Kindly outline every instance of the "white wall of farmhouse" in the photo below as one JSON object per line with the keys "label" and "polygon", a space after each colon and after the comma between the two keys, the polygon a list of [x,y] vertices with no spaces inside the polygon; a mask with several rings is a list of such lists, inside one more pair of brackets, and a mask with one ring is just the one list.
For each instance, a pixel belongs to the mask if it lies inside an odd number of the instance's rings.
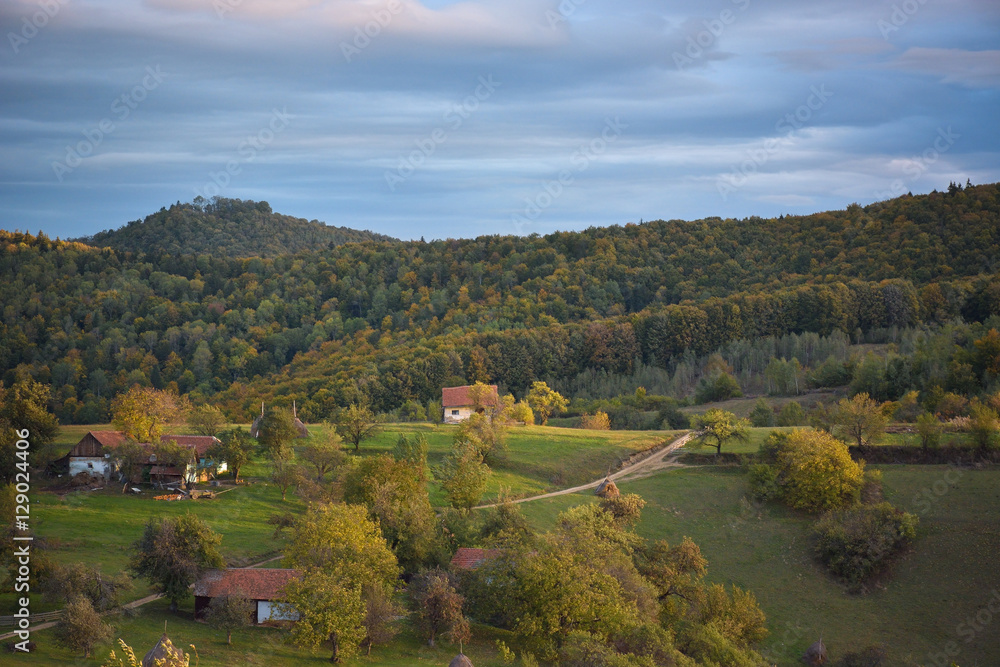
{"label": "white wall of farmhouse", "polygon": [[459,423],[469,419],[476,411],[470,406],[461,406],[457,407],[452,407],[444,408],[444,423]]}
{"label": "white wall of farmhouse", "polygon": [[109,460],[102,457],[71,457],[69,461],[69,475],[72,476],[83,473],[87,473],[93,475],[107,476],[110,471],[110,464]]}

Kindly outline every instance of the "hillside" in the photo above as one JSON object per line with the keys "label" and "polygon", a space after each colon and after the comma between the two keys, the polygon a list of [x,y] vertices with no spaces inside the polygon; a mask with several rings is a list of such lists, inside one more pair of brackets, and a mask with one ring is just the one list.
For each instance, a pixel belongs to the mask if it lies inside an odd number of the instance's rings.
{"label": "hillside", "polygon": [[[706,356],[718,349],[733,368],[761,375],[771,358],[796,358],[807,371],[832,358],[828,375],[841,385],[850,380],[847,343],[906,343],[899,364],[874,364],[870,370],[893,374],[885,400],[906,389],[976,392],[992,383],[988,362],[975,345],[1000,312],[1000,282],[996,274],[1000,236],[1000,188],[995,184],[961,188],[807,216],[740,220],[662,221],[526,237],[498,236],[430,242],[368,241],[273,257],[196,256],[173,252],[135,254],[0,231],[0,299],[5,306],[0,327],[0,374],[9,383],[19,370],[53,386],[53,408],[65,423],[106,420],[108,399],[135,383],[169,388],[220,404],[233,419],[246,417],[261,398],[297,404],[305,420],[322,421],[338,406],[361,397],[382,412],[437,399],[442,385],[487,379],[520,396],[532,380],[542,378],[573,395],[616,387],[631,393],[639,386],[684,397],[706,369]],[[182,204],[152,217],[164,226],[170,217],[223,219]],[[943,336],[934,347],[924,343],[925,330]]]}
{"label": "hillside", "polygon": [[342,227],[328,226],[316,220],[312,221],[274,213],[267,202],[244,201],[237,199],[214,198],[213,203],[177,204],[115,230],[107,230],[76,241],[99,247],[109,247],[119,251],[150,254],[219,255],[234,257],[272,257],[326,249],[351,242],[395,240],[384,235]]}

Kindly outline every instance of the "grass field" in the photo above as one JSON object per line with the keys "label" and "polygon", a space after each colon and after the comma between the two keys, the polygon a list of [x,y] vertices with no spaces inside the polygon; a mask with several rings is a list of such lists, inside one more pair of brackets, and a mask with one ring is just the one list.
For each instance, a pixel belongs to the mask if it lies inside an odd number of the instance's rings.
{"label": "grass field", "polygon": [[[996,623],[969,637],[959,624],[983,610],[1000,586],[1000,469],[950,471],[946,466],[881,465],[887,497],[899,507],[920,514],[921,524],[915,546],[873,592],[865,596],[850,595],[811,558],[810,518],[777,505],[758,506],[745,499],[746,484],[740,467],[704,466],[676,469],[620,485],[623,491],[640,493],[648,502],[638,529],[646,538],[675,541],[692,536],[709,560],[709,579],[753,590],[766,614],[771,634],[762,647],[765,656],[781,667],[795,665],[805,648],[821,634],[834,659],[870,644],[884,643],[890,651],[890,665],[934,665],[932,655],[954,641],[960,653],[952,658],[963,667],[1000,664]],[[115,490],[58,494],[35,489],[32,514],[38,535],[48,539],[53,560],[98,563],[106,573],[120,571],[127,561],[126,546],[137,538],[146,518],[192,511],[223,535],[222,551],[229,559],[244,559],[281,549],[265,519],[276,512],[301,511],[303,504],[291,494],[285,503],[276,488],[260,481],[207,501],[166,502],[118,494]],[[668,432],[598,432],[548,427],[512,428],[507,455],[498,462],[486,496],[491,497],[504,485],[516,494],[541,492],[594,479],[629,456],[671,436]],[[329,658],[322,650],[314,654],[283,644],[280,631],[255,627],[236,634],[232,649],[209,627],[191,620],[190,600],[179,615],[169,614],[161,601],[145,607],[137,618],[117,618],[118,634],[143,653],[156,641],[164,620],[175,643],[197,645],[202,665],[274,665],[321,664]],[[371,657],[352,660],[349,665],[445,665],[455,653],[454,647],[425,648],[404,626],[404,633],[388,647],[377,647]],[[447,453],[456,427],[425,424],[393,424],[361,447],[362,456],[389,451],[400,434],[426,434],[432,467]],[[107,646],[97,652],[99,659],[84,661],[53,645],[51,630],[32,636],[41,643],[40,654],[3,659],[4,664],[98,665],[107,654]],[[520,505],[537,529],[550,529],[560,510],[597,500],[589,491]],[[498,638],[517,648],[505,632],[480,626],[467,652],[478,667],[502,664],[492,643]],[[749,443],[722,451],[754,452],[772,429],[753,429]],[[67,427],[60,435],[61,446],[72,444],[91,427]],[[267,465],[257,462],[244,472],[249,477],[266,477]],[[432,500],[443,505],[443,496],[432,482]],[[140,597],[149,591],[140,582],[131,597]],[[10,596],[3,596],[0,605],[10,607]]]}
{"label": "grass field", "polygon": [[[883,472],[887,495],[896,505],[921,516],[920,532],[913,548],[874,592],[864,596],[850,595],[811,558],[810,518],[777,505],[758,506],[745,500],[745,481],[740,469],[708,466],[676,470],[620,485],[623,492],[639,493],[647,502],[638,531],[646,537],[676,542],[688,535],[698,543],[709,562],[709,579],[753,590],[766,614],[771,634],[762,647],[766,657],[781,666],[796,664],[807,647],[821,635],[833,658],[871,644],[884,643],[890,652],[890,665],[934,665],[929,656],[954,640],[962,652],[953,658],[961,666],[1000,664],[1000,649],[996,627],[989,627],[966,642],[959,625],[985,608],[994,592],[1000,590],[1000,571],[996,566],[1000,545],[1000,470],[962,471],[954,487],[946,483],[947,466],[878,466]],[[557,512],[579,503],[596,501],[591,494],[578,494],[521,505],[533,524],[542,529],[551,527]]]}

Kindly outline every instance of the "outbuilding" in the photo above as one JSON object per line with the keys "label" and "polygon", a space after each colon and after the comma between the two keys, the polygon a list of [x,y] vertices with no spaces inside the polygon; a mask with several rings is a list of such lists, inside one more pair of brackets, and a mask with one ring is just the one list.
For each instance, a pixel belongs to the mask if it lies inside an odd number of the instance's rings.
{"label": "outbuilding", "polygon": [[259,624],[270,621],[293,621],[298,619],[298,613],[287,609],[281,604],[282,592],[287,584],[301,575],[300,571],[294,569],[274,568],[242,568],[207,571],[195,585],[195,617],[201,618],[213,598],[231,595],[245,597],[253,602],[252,623]]}

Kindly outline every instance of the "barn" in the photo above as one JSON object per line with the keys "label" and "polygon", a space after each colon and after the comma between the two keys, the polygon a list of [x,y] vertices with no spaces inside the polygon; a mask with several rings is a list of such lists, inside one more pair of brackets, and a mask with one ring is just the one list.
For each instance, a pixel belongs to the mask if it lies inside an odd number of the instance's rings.
{"label": "barn", "polygon": [[213,598],[229,595],[236,595],[247,598],[254,603],[252,623],[259,624],[269,621],[293,621],[298,619],[298,614],[294,611],[290,613],[279,604],[282,596],[282,590],[292,580],[298,578],[300,574],[299,570],[278,568],[248,568],[244,569],[211,570],[204,574],[195,585],[195,617],[201,618]]}
{"label": "barn", "polygon": [[[141,443],[144,449],[148,451],[149,457],[145,463],[151,474],[155,473],[158,481],[179,482],[183,481],[191,483],[208,479],[208,470],[214,466],[218,472],[226,472],[227,466],[225,462],[214,463],[207,455],[208,449],[219,440],[212,436],[174,435],[165,435],[160,438],[161,443],[173,442],[191,450],[191,460],[185,468],[175,468],[158,465],[152,446],[147,443]],[[71,476],[86,473],[97,476],[110,477],[114,474],[116,465],[114,451],[127,441],[126,435],[117,431],[90,431],[74,446],[66,456],[68,463],[68,471]]]}
{"label": "barn", "polygon": [[[472,386],[445,387],[442,390],[443,423],[459,423],[467,420],[473,414],[484,411],[484,406],[476,404],[471,392]],[[497,385],[487,385],[491,393],[482,400],[488,405],[495,405],[499,402],[499,398]]]}

